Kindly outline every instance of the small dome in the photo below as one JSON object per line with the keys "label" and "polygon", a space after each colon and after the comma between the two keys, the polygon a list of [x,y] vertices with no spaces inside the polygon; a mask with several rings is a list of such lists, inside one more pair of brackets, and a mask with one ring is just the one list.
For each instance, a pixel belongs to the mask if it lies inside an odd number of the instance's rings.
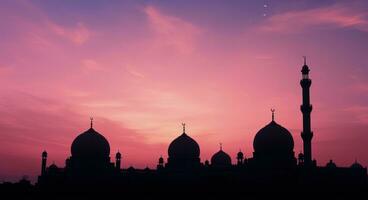
{"label": "small dome", "polygon": [[77,136],[73,142],[71,148],[71,153],[73,157],[105,157],[103,158],[109,157],[110,153],[110,147],[108,142],[105,138],[104,136],[97,132],[91,127],[90,129],[89,129],[85,132]]}
{"label": "small dome", "polygon": [[244,155],[240,150],[237,154],[237,158],[242,158],[240,159],[244,158]]}
{"label": "small dome", "polygon": [[285,128],[278,124],[274,121],[271,121],[270,123],[260,130],[258,132],[255,137],[253,144],[253,145],[255,152],[264,153],[269,153],[274,154],[280,152],[292,152],[294,148],[294,143],[293,138],[290,132]]}
{"label": "small dome", "polygon": [[130,166],[127,170],[131,172],[135,171],[135,168],[132,166]]}
{"label": "small dome", "polygon": [[168,153],[169,157],[174,158],[181,158],[185,159],[198,158],[200,154],[200,149],[198,144],[195,140],[190,137],[185,133],[184,133],[172,141],[170,145],[169,144]]}
{"label": "small dome", "polygon": [[327,169],[328,168],[336,168],[337,167],[335,163],[331,160],[326,164]]}
{"label": "small dome", "polygon": [[219,150],[221,151],[219,151],[212,156],[211,160],[211,164],[215,166],[227,166],[231,165],[231,157],[225,152],[221,149]]}
{"label": "small dome", "polygon": [[50,169],[58,169],[57,165],[54,163],[50,165],[49,168]]}
{"label": "small dome", "polygon": [[162,156],[160,156],[159,160],[159,164],[163,164],[164,162],[164,160]]}
{"label": "small dome", "polygon": [[121,153],[118,151],[116,154],[116,158],[119,158],[120,160],[121,156]]}
{"label": "small dome", "polygon": [[48,172],[52,174],[54,174],[58,172],[59,170],[59,169],[55,163],[54,163],[48,167]]}
{"label": "small dome", "polygon": [[363,166],[356,161],[350,166],[350,168],[359,169],[363,169]]}

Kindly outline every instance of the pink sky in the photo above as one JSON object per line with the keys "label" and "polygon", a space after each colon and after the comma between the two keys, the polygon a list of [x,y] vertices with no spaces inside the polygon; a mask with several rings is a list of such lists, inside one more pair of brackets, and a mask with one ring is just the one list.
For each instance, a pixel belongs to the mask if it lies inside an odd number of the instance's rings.
{"label": "pink sky", "polygon": [[314,109],[312,113],[313,145],[313,156],[321,166],[331,158],[340,166],[349,166],[356,158],[364,167],[368,165],[367,143],[368,113],[368,86],[366,54],[368,50],[368,5],[363,1],[321,3],[317,1],[269,3],[266,10],[260,1],[245,2],[230,6],[224,2],[208,3],[180,2],[180,6],[167,2],[120,2],[115,5],[105,4],[100,1],[68,2],[62,3],[19,0],[2,2],[0,13],[0,180],[18,180],[23,174],[33,178],[40,173],[41,152],[46,149],[49,154],[48,162],[63,166],[65,160],[70,154],[70,145],[76,136],[89,128],[89,117],[94,116],[94,127],[110,141],[111,157],[120,149],[123,167],[155,167],[160,154],[167,158],[167,149],[170,142],[181,133],[181,122],[187,123],[187,132],[200,144],[202,161],[209,159],[219,148],[219,143],[223,142],[223,149],[231,155],[234,162],[236,152],[240,149],[250,158],[253,151],[252,143],[255,133],[271,120],[271,108],[276,108],[276,121],[291,131],[294,137],[296,155],[302,148],[300,133],[302,127],[299,107],[301,103],[300,72],[303,55],[307,56],[312,78],[311,99]]}

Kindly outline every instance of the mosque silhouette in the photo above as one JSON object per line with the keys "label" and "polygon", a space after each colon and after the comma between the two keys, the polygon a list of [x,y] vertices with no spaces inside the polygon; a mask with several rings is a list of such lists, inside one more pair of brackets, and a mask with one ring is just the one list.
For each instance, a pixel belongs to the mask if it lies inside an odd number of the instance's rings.
{"label": "mosque silhouette", "polygon": [[312,155],[312,143],[313,133],[311,129],[311,118],[312,106],[310,102],[310,87],[312,82],[309,76],[309,70],[304,57],[304,64],[302,68],[302,78],[300,82],[302,89],[302,103],[300,107],[303,117],[303,128],[301,135],[303,142],[303,152],[296,157],[294,151],[294,141],[290,132],[275,121],[273,108],[271,122],[259,130],[254,139],[253,144],[254,151],[252,158],[246,158],[240,150],[235,156],[236,162],[232,163],[232,157],[223,150],[221,145],[219,151],[214,154],[210,161],[201,162],[200,155],[200,147],[196,141],[187,134],[184,123],[182,134],[172,141],[168,148],[168,156],[167,161],[161,156],[158,160],[157,169],[136,169],[132,167],[125,169],[121,168],[123,160],[120,151],[115,154],[115,163],[111,162],[109,143],[104,136],[96,131],[93,127],[92,121],[89,129],[75,138],[71,146],[71,156],[66,159],[65,167],[59,167],[54,164],[47,166],[48,155],[45,150],[42,154],[41,173],[35,187],[40,191],[54,192],[67,191],[90,191],[96,190],[103,191],[108,190],[130,192],[172,193],[181,191],[185,188],[186,193],[207,192],[215,193],[220,191],[224,192],[243,191],[245,187],[250,191],[281,190],[286,187],[290,190],[299,191],[305,193],[324,190],[330,187],[332,192],[339,188],[347,191],[358,190],[367,191],[367,168],[365,168],[356,161],[349,167],[339,167],[331,160],[324,166],[318,166]]}

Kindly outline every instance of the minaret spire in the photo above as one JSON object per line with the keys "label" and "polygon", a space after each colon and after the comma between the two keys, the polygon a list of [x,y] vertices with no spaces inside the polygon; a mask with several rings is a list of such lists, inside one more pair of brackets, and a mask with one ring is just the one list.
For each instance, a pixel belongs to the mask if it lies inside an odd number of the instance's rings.
{"label": "minaret spire", "polygon": [[44,176],[46,171],[47,157],[47,153],[45,149],[42,153],[42,157],[41,170],[41,177],[43,174]]}
{"label": "minaret spire", "polygon": [[93,117],[90,117],[90,128],[93,128]]}
{"label": "minaret spire", "polygon": [[272,108],[271,110],[272,114],[272,121],[274,121],[274,117],[275,109]]}
{"label": "minaret spire", "polygon": [[308,65],[306,63],[306,56],[303,56],[304,61],[304,65]]}
{"label": "minaret spire", "polygon": [[304,160],[305,166],[310,166],[312,163],[312,152],[311,141],[313,136],[313,132],[311,130],[311,117],[310,115],[312,110],[312,106],[310,103],[310,87],[312,82],[310,78],[309,77],[309,68],[306,64],[306,58],[304,55],[304,64],[301,71],[302,73],[302,78],[300,82],[300,84],[302,88],[302,100],[301,111],[303,115],[303,130],[301,134],[303,141]]}
{"label": "minaret spire", "polygon": [[184,123],[182,123],[183,129],[183,133],[185,133],[185,128],[186,124]]}

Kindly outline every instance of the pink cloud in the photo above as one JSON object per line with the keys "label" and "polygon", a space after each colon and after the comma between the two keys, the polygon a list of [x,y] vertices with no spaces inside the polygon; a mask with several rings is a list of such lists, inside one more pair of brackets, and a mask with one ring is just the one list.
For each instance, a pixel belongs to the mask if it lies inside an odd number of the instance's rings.
{"label": "pink cloud", "polygon": [[[64,40],[71,42],[72,44],[79,45],[85,44],[90,38],[92,34],[91,31],[83,22],[79,21],[73,26],[62,25],[57,23],[46,14],[43,10],[38,8],[28,1],[13,1],[14,7],[0,9],[0,15],[2,19],[0,22],[1,27],[10,27],[3,31],[10,31],[14,38],[18,39],[18,42],[26,42],[35,49],[39,50],[45,48],[49,49],[64,43]],[[19,9],[16,12],[13,8]]]}
{"label": "pink cloud", "polygon": [[366,12],[360,10],[348,5],[342,4],[336,4],[331,6],[325,7],[306,10],[290,11],[272,16],[267,19],[259,28],[261,31],[270,32],[290,33],[294,33],[304,31],[309,28],[315,27],[332,28],[351,28],[366,32],[368,32],[368,16]]}
{"label": "pink cloud", "polygon": [[[0,180],[18,180],[21,175],[28,174],[33,181],[39,173],[40,161],[40,152],[46,149],[49,153],[49,163],[54,162],[60,166],[64,166],[64,161],[70,154],[70,146],[74,138],[79,134],[89,128],[88,114],[82,110],[80,105],[74,105],[59,101],[26,93],[14,92],[4,92],[8,95],[0,99],[0,111],[8,117],[0,119],[0,128],[1,132],[0,137],[1,142],[0,149],[0,155],[5,164],[0,165]],[[136,167],[146,167],[148,163],[150,167],[154,167],[159,155],[166,152],[166,146],[159,143],[147,145],[148,143],[147,135],[137,134],[136,130],[127,127],[119,121],[115,121],[104,116],[105,115],[94,114],[95,121],[94,125],[95,129],[105,136],[109,141],[111,148],[110,156],[113,160],[115,153],[119,150],[124,154],[123,167],[126,168],[132,165]],[[145,159],[138,159],[144,157]]]}
{"label": "pink cloud", "polygon": [[180,52],[184,53],[188,53],[192,52],[195,48],[195,44],[196,38],[202,31],[200,28],[191,23],[177,17],[167,15],[161,12],[156,8],[152,6],[147,6],[144,8],[144,12],[147,16],[150,24],[152,28],[156,35],[157,43],[162,44],[165,46],[172,47]]}
{"label": "pink cloud", "polygon": [[128,64],[125,68],[127,72],[133,76],[134,77],[141,78],[145,78],[145,75],[143,73],[139,72],[135,69],[134,68],[133,66],[129,65]]}
{"label": "pink cloud", "polygon": [[354,91],[361,93],[368,93],[368,83],[364,82],[359,82],[361,83],[357,82],[359,83],[354,84],[351,89]]}
{"label": "pink cloud", "polygon": [[344,111],[348,114],[352,116],[352,121],[356,123],[360,123],[366,125],[368,122],[368,106],[361,106],[355,105],[357,106],[351,106],[344,109]]}
{"label": "pink cloud", "polygon": [[69,40],[70,41],[77,45],[81,45],[88,41],[90,37],[91,34],[89,30],[83,23],[79,22],[77,23],[76,27],[67,27],[59,25],[55,23],[49,21],[47,24],[48,28],[54,33],[59,36]]}
{"label": "pink cloud", "polygon": [[[82,17],[85,21],[53,21],[39,9],[34,8],[26,12],[0,7],[2,19],[0,23],[11,39],[2,38],[0,61],[0,81],[2,85],[0,99],[0,110],[6,117],[0,118],[0,156],[6,165],[0,166],[0,178],[25,174],[37,175],[40,168],[40,153],[44,148],[49,151],[50,161],[62,166],[65,159],[69,154],[70,143],[76,135],[87,128],[89,116],[94,116],[96,129],[106,136],[112,146],[112,157],[118,148],[124,154],[123,167],[136,167],[155,166],[161,153],[165,158],[169,143],[181,133],[181,122],[186,122],[188,132],[201,146],[201,160],[209,159],[214,152],[218,151],[218,143],[223,142],[228,153],[234,157],[241,147],[248,157],[252,155],[252,143],[255,133],[271,120],[269,107],[277,108],[276,120],[293,132],[297,153],[301,148],[300,130],[301,126],[299,73],[300,57],[306,50],[301,43],[283,42],[282,46],[266,42],[265,38],[251,31],[246,41],[234,34],[223,33],[223,26],[205,30],[214,33],[204,36],[202,28],[195,25],[197,21],[190,22],[179,17],[170,15],[152,6],[147,6],[139,13],[147,17],[147,21],[140,21],[122,11],[120,18],[128,18],[133,27],[148,26],[151,31],[145,32],[143,36],[133,28],[112,21],[102,26]],[[332,157],[349,164],[354,154],[360,153],[359,159],[365,155],[360,140],[353,138],[351,143],[352,149],[348,157],[337,144],[331,142],[329,150],[317,141],[338,137],[355,138],[355,131],[364,137],[364,128],[348,129],[336,128],[336,124],[349,123],[352,127],[365,125],[356,119],[367,120],[366,111],[341,111],[341,106],[348,107],[356,101],[345,94],[326,101],[332,96],[339,95],[327,86],[333,85],[340,92],[339,70],[335,70],[338,63],[328,59],[328,53],[316,51],[312,54],[313,91],[313,129],[315,133],[316,158],[323,163]],[[303,19],[312,13],[303,10],[303,14],[295,14],[297,19],[269,19],[265,23],[285,23],[280,31],[292,31],[293,25],[298,26],[298,20],[302,20],[304,25],[298,31],[312,26],[327,25],[335,27],[358,27],[357,22],[339,25],[340,18],[317,23],[315,19]],[[347,8],[342,8],[345,12],[330,11],[330,16],[354,14]],[[218,40],[215,45],[207,45],[217,33],[227,40]],[[340,105],[334,100],[345,99],[350,105]],[[31,93],[32,97],[18,94],[17,90]],[[104,37],[95,37],[95,30],[99,30]],[[363,82],[358,91],[368,91]],[[322,131],[319,127],[327,125],[333,127]],[[268,40],[277,41],[277,36],[270,36]],[[315,51],[323,47],[316,42]],[[321,15],[323,8],[313,10]],[[129,29],[129,36],[120,33]],[[336,50],[331,48],[331,53],[336,57]],[[328,70],[328,76],[324,76],[324,70]],[[206,50],[197,53],[197,48]],[[239,41],[235,46],[230,42]],[[352,59],[347,54],[345,60]],[[288,20],[293,22],[289,28]],[[328,60],[324,66],[323,60]]]}
{"label": "pink cloud", "polygon": [[83,59],[82,61],[81,59],[82,70],[84,70],[88,72],[89,71],[96,71],[103,70],[103,68],[99,63],[98,64],[96,60],[92,59]]}

